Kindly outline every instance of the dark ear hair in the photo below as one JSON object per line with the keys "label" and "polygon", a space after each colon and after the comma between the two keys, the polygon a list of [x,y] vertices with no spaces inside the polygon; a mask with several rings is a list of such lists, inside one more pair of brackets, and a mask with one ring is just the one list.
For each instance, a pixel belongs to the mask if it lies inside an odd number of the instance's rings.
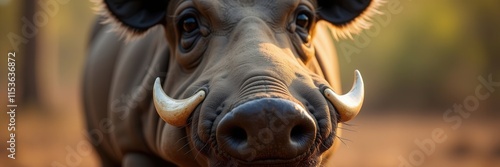
{"label": "dark ear hair", "polygon": [[153,26],[164,23],[166,15],[166,12],[169,0],[97,0],[99,7],[99,12],[107,17],[107,20],[104,22],[113,22],[118,24],[117,28],[120,33],[129,37],[143,33]]}
{"label": "dark ear hair", "polygon": [[376,9],[381,5],[381,0],[318,0],[318,15],[319,19],[327,21],[331,23],[336,27],[333,31],[335,37],[348,38],[346,37],[352,38],[351,33],[356,34],[360,32],[364,29],[367,29],[371,26],[370,19],[374,14],[383,14]]}

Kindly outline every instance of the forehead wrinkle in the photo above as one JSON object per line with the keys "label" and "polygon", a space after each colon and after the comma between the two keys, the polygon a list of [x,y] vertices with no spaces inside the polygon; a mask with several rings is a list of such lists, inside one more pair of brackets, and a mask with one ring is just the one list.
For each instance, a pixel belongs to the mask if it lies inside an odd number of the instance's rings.
{"label": "forehead wrinkle", "polygon": [[218,0],[221,4],[222,10],[223,15],[220,17],[226,18],[230,18],[232,23],[236,22],[247,16],[254,16],[258,17],[271,24],[275,24],[286,18],[291,12],[293,12],[301,1],[302,0],[255,0],[253,5],[244,4],[237,0]]}
{"label": "forehead wrinkle", "polygon": [[225,2],[221,2],[220,0],[193,0],[194,5],[200,13],[204,15],[206,17],[213,23],[218,24],[217,28],[223,26],[222,29],[226,29],[228,28],[226,27],[231,25],[231,23],[228,16],[230,16],[231,15],[227,14],[230,8]]}
{"label": "forehead wrinkle", "polygon": [[213,9],[215,9],[215,7],[213,6],[217,5],[213,3],[217,1],[203,0],[193,0],[193,3],[196,8],[201,11],[205,12],[209,12]]}

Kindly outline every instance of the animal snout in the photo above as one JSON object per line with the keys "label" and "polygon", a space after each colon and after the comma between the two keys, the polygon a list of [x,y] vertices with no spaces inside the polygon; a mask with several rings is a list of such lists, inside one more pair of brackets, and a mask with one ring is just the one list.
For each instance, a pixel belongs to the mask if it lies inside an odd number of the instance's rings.
{"label": "animal snout", "polygon": [[216,131],[216,139],[222,150],[232,157],[244,161],[275,160],[290,160],[300,156],[308,152],[314,142],[317,130],[315,122],[308,112],[304,108],[298,104],[289,100],[274,98],[263,98],[244,103],[238,106],[224,116],[218,125]]}

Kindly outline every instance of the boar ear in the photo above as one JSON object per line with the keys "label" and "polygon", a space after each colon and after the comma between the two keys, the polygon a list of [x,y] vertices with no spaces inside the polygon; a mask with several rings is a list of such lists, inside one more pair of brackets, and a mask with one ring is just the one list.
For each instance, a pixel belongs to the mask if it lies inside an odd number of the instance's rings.
{"label": "boar ear", "polygon": [[357,34],[359,33],[364,29],[368,29],[371,25],[370,21],[372,16],[376,14],[383,14],[376,9],[383,3],[382,0],[318,0],[318,16],[320,20],[324,20],[329,22],[333,24],[335,28],[332,30],[335,38],[341,37],[342,38],[352,38],[351,33]]}
{"label": "boar ear", "polygon": [[150,28],[156,25],[164,23],[168,4],[169,0],[94,0],[98,5],[98,11],[107,18],[104,22],[108,23],[109,22],[118,24],[116,29],[123,35],[125,35],[128,37],[132,37],[135,35],[142,34]]}

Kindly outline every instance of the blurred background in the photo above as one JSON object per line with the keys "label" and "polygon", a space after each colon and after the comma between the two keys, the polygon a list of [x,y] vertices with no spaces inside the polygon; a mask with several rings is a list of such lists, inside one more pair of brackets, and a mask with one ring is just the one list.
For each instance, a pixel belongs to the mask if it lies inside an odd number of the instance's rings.
{"label": "blurred background", "polygon": [[[448,167],[491,167],[500,166],[500,86],[493,86],[490,92],[480,80],[500,81],[500,1],[494,0],[436,0],[388,0],[386,4],[379,9],[386,14],[373,18],[373,29],[354,36],[352,40],[341,39],[335,46],[339,56],[344,90],[348,90],[353,82],[353,70],[359,69],[363,75],[366,87],[365,103],[359,117],[343,126],[342,145],[332,161],[337,167],[398,167],[403,166]],[[88,38],[95,16],[90,1],[62,0],[0,0],[0,56],[0,95],[0,151],[0,166],[12,167],[65,166],[97,166],[98,159],[86,141],[80,91]],[[16,160],[7,159],[8,122],[7,107],[7,53],[11,51],[16,51],[16,101],[18,105],[16,117]],[[487,98],[474,101],[478,89],[481,94],[491,94]],[[33,19],[38,21],[37,29],[24,29],[23,25],[34,24]],[[55,3],[57,7],[47,12],[42,4]],[[463,115],[454,112],[456,105],[465,105]],[[434,137],[436,131],[441,133],[439,140]],[[40,12],[47,13],[41,17]]]}

